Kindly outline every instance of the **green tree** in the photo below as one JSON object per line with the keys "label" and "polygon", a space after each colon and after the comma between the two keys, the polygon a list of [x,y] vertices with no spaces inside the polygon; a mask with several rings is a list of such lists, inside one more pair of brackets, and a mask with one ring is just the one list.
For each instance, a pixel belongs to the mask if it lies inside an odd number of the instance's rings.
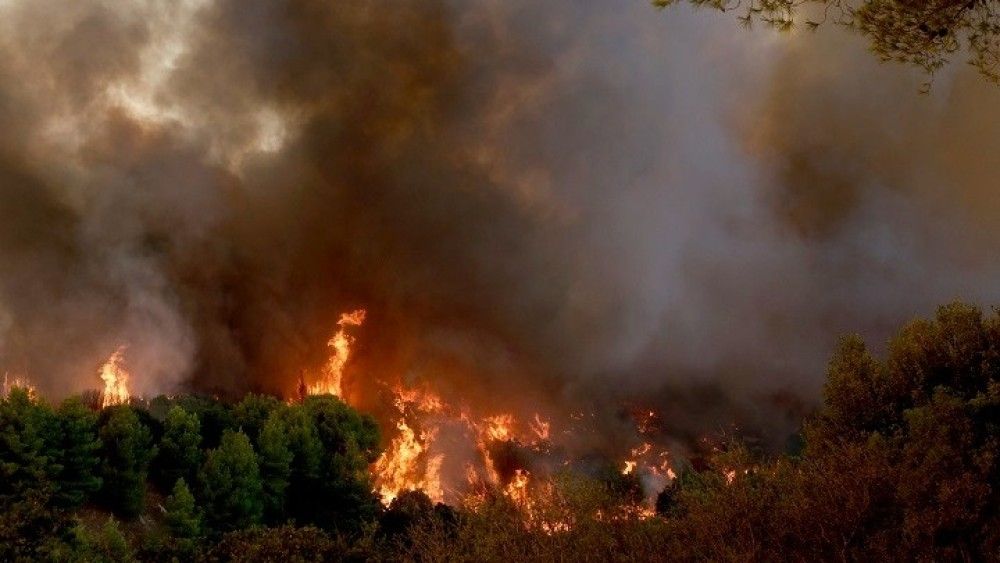
{"label": "green tree", "polygon": [[277,398],[266,395],[248,394],[231,410],[235,427],[242,430],[252,441],[258,438],[262,428],[273,412],[280,410],[284,406]]}
{"label": "green tree", "polygon": [[145,489],[149,465],[156,453],[150,429],[143,424],[130,406],[116,406],[105,411],[106,420],[100,429],[99,434],[102,444],[102,466],[101,471],[103,482],[101,497],[105,505],[124,517],[134,517],[141,513],[145,505]]}
{"label": "green tree", "polygon": [[202,461],[200,422],[196,414],[189,413],[179,406],[173,406],[167,413],[164,423],[164,432],[158,446],[158,454],[153,467],[159,486],[165,490],[179,479],[193,482]]}
{"label": "green tree", "polygon": [[58,477],[62,470],[57,442],[59,424],[52,410],[26,389],[14,388],[0,403],[0,560],[29,560],[43,558],[40,551],[51,537],[67,530],[70,523],[56,501],[58,490]]}
{"label": "green tree", "polygon": [[127,563],[137,560],[135,552],[122,532],[118,522],[111,516],[105,522],[99,531],[93,532],[82,524],[78,524],[73,530],[72,551],[56,559],[64,559],[76,562]]}
{"label": "green tree", "polygon": [[261,522],[263,510],[263,490],[257,458],[247,436],[241,432],[225,431],[223,435],[219,447],[209,452],[201,473],[202,498],[205,506],[207,524],[215,531],[224,531],[245,528]]}
{"label": "green tree", "polygon": [[68,508],[76,508],[83,504],[90,496],[101,488],[102,481],[99,474],[101,443],[97,431],[97,415],[83,404],[77,396],[63,402],[58,411],[60,433],[59,440],[59,462],[61,470],[58,477],[58,486],[57,503]]}
{"label": "green tree", "polygon": [[213,449],[219,445],[223,433],[227,430],[237,429],[231,410],[223,403],[213,398],[201,396],[183,396],[174,401],[187,412],[196,415],[200,421],[202,440],[202,449]]}
{"label": "green tree", "polygon": [[171,495],[165,500],[165,522],[172,537],[181,540],[195,540],[201,536],[202,530],[202,521],[193,496],[183,478],[179,478],[173,487]]}
{"label": "green tree", "polygon": [[260,431],[258,441],[258,450],[264,495],[265,507],[264,513],[267,521],[273,523],[282,521],[285,517],[285,498],[291,475],[293,455],[291,450],[287,427],[278,412],[273,412],[266,421]]}
{"label": "green tree", "polygon": [[327,395],[307,398],[303,405],[312,421],[323,450],[318,469],[318,480],[313,483],[310,494],[312,500],[307,507],[307,520],[324,528],[345,531],[357,531],[363,522],[372,520],[380,508],[379,501],[372,491],[369,469],[370,464],[377,459],[379,438],[377,425],[370,416],[360,414],[335,397]]}
{"label": "green tree", "polygon": [[312,508],[317,499],[314,495],[320,479],[320,465],[324,453],[322,443],[318,437],[314,423],[305,409],[298,405],[288,409],[280,415],[285,426],[288,438],[289,448],[292,453],[291,469],[286,497],[287,512],[299,522],[311,522]]}
{"label": "green tree", "polygon": [[58,423],[48,406],[35,400],[28,390],[15,387],[0,404],[0,502],[17,500],[29,490],[54,488],[53,478],[61,472],[62,468],[58,463],[58,454],[54,442],[58,433]]}

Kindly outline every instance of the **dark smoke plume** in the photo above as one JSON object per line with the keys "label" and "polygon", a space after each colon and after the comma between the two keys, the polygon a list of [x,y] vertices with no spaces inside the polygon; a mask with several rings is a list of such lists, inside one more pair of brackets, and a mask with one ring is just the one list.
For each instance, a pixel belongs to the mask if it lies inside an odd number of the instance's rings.
{"label": "dark smoke plume", "polygon": [[[301,370],[321,364],[339,313],[362,306],[368,309],[348,390],[370,401],[374,380],[428,382],[458,401],[528,412],[594,411],[627,429],[630,407],[662,409],[665,434],[686,442],[732,423],[778,442],[815,398],[826,357],[840,332],[859,331],[878,342],[900,322],[954,297],[997,302],[997,195],[998,95],[965,74],[943,78],[929,96],[917,96],[920,77],[875,66],[851,38],[831,33],[776,42],[768,35],[734,34],[734,23],[704,14],[654,12],[645,2],[204,0],[170,2],[0,2],[0,360],[5,370],[26,374],[53,397],[96,386],[96,367],[123,343],[140,393],[192,390],[234,396],[253,390],[291,395]],[[619,430],[609,421],[605,439]]]}

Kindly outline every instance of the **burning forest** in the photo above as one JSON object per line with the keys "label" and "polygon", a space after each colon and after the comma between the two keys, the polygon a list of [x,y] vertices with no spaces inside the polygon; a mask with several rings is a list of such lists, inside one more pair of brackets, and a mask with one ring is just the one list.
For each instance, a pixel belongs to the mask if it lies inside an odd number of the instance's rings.
{"label": "burning forest", "polygon": [[[826,26],[827,3],[750,5],[744,20],[779,28],[735,34],[726,19],[688,7],[656,12],[670,2],[214,0],[0,0],[0,561],[203,561],[350,560],[431,561],[1000,560],[998,394],[1000,236],[1000,117],[990,2],[927,7],[857,0]],[[968,51],[973,70],[943,64],[955,50]],[[882,58],[915,65],[880,66],[863,47],[865,38]]]}

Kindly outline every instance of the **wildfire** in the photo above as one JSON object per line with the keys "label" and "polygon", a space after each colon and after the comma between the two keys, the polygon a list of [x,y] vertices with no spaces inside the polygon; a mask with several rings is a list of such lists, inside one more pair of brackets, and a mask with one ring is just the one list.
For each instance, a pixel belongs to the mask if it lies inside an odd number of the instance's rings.
{"label": "wildfire", "polygon": [[515,504],[530,514],[531,512],[532,499],[530,498],[528,489],[530,478],[530,474],[527,470],[517,469],[514,474],[511,480],[504,489],[504,493]]}
{"label": "wildfire", "polygon": [[407,420],[408,411],[415,414],[439,412],[443,407],[442,401],[436,396],[422,390],[396,388],[395,393],[395,404],[400,417],[396,424],[399,434],[390,443],[389,447],[375,463],[374,470],[379,497],[386,506],[402,492],[409,490],[422,490],[435,502],[441,502],[444,496],[441,481],[441,466],[444,460],[444,454],[431,454],[428,450],[436,438],[438,430],[433,426],[418,433]]}
{"label": "wildfire", "polygon": [[539,441],[548,441],[550,434],[550,423],[541,419],[540,415],[536,413],[531,426],[533,432]]}
{"label": "wildfire", "polygon": [[104,383],[104,389],[102,395],[102,407],[107,407],[127,403],[130,397],[128,389],[129,372],[123,367],[125,346],[120,346],[100,368],[99,375]]}
{"label": "wildfire", "polygon": [[[404,491],[421,490],[436,502],[444,502],[445,490],[456,491],[442,482],[442,468],[446,460],[445,446],[438,445],[437,440],[443,429],[464,430],[475,447],[474,458],[465,463],[468,491],[474,496],[492,490],[506,497],[525,515],[527,521],[549,533],[566,530],[570,525],[561,517],[541,516],[539,507],[551,505],[557,493],[548,471],[542,466],[501,469],[507,461],[496,456],[508,456],[510,451],[550,452],[551,423],[537,413],[530,419],[521,422],[511,413],[494,413],[488,416],[478,416],[465,406],[457,408],[444,401],[442,397],[422,386],[390,385],[395,414],[391,423],[397,432],[372,468],[376,493],[387,506]],[[355,339],[347,332],[350,327],[363,325],[366,314],[364,308],[340,315],[337,332],[328,344],[332,352],[319,378],[310,385],[301,384],[309,394],[327,393],[341,396],[344,371]],[[648,442],[632,449],[622,471],[624,475],[635,474],[652,487],[664,484],[673,477],[666,451],[656,453],[652,444]],[[636,417],[636,427],[640,435],[652,434],[657,413],[646,410]],[[583,412],[570,418],[578,422],[586,418]]]}
{"label": "wildfire", "polygon": [[337,324],[339,328],[335,334],[327,343],[332,352],[321,372],[318,381],[308,386],[308,394],[314,395],[321,394],[329,394],[342,397],[342,380],[344,368],[350,356],[352,343],[356,339],[347,333],[347,326],[359,326],[364,323],[366,316],[366,310],[359,309],[351,312],[342,314]]}
{"label": "wildfire", "polygon": [[[433,500],[437,502],[443,500],[443,491],[441,487],[440,470],[443,454],[429,455],[427,449],[437,436],[434,429],[418,433],[403,420],[398,420],[397,425],[400,434],[392,440],[388,449],[375,463],[375,473],[378,484],[378,493],[385,505],[390,504],[401,492],[409,490],[422,490]],[[420,461],[424,460],[424,471],[420,471]]]}
{"label": "wildfire", "polygon": [[13,389],[25,389],[30,397],[35,397],[37,393],[34,387],[26,378],[18,376],[11,377],[7,372],[4,375],[2,389],[0,393],[0,397],[7,397]]}
{"label": "wildfire", "polygon": [[485,436],[488,440],[497,441],[507,441],[513,439],[514,434],[513,430],[514,424],[514,416],[506,413],[485,418]]}

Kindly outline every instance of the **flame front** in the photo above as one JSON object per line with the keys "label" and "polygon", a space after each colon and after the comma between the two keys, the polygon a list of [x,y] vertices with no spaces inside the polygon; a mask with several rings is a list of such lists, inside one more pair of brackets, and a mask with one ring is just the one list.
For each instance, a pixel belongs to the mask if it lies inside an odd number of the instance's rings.
{"label": "flame front", "polygon": [[104,383],[104,389],[102,395],[102,408],[127,403],[130,397],[128,386],[129,374],[123,365],[125,346],[121,346],[114,352],[102,366],[99,372],[100,377]]}
{"label": "flame front", "polygon": [[[390,385],[395,415],[390,418],[390,426],[397,430],[382,454],[371,467],[376,493],[386,506],[405,491],[421,490],[434,502],[445,502],[445,492],[463,494],[466,501],[489,490],[495,491],[507,498],[525,514],[526,521],[548,533],[567,530],[570,524],[563,517],[540,513],[540,507],[551,505],[557,492],[551,478],[551,465],[509,467],[511,451],[534,452],[543,457],[551,451],[552,424],[537,413],[530,419],[518,420],[513,413],[476,414],[465,405],[452,406],[424,386]],[[365,323],[366,310],[360,309],[340,315],[337,331],[328,343],[331,353],[320,374],[308,385],[300,379],[300,393],[343,395],[344,372],[356,339],[347,330]],[[660,485],[673,478],[666,451],[656,453],[652,445],[647,442],[632,449],[622,471],[624,475],[636,474],[645,484]],[[463,460],[467,482],[464,494],[460,483],[442,483],[447,453]],[[654,435],[659,422],[656,412],[646,410],[635,415],[636,429],[640,435]],[[473,458],[466,458],[468,450],[453,451],[455,437],[463,434],[469,439]],[[587,417],[586,413],[580,413],[571,420],[578,422]],[[447,475],[454,477],[455,464],[447,468]],[[448,437],[438,443],[441,434]]]}
{"label": "flame front", "polygon": [[444,497],[441,481],[441,468],[444,458],[443,454],[430,454],[428,450],[436,438],[438,430],[434,425],[425,430],[418,432],[406,421],[407,412],[424,413],[440,412],[444,405],[437,396],[418,390],[400,389],[395,389],[395,404],[400,414],[396,426],[400,434],[392,440],[388,448],[376,462],[374,468],[378,492],[384,505],[388,505],[401,493],[408,490],[423,490],[434,502],[442,502]]}
{"label": "flame front", "polygon": [[343,397],[342,383],[344,367],[349,359],[354,338],[346,332],[348,326],[359,326],[364,323],[366,316],[366,310],[359,309],[351,312],[342,314],[337,324],[339,328],[335,335],[327,343],[332,352],[322,370],[318,380],[308,386],[308,395],[328,394]]}

